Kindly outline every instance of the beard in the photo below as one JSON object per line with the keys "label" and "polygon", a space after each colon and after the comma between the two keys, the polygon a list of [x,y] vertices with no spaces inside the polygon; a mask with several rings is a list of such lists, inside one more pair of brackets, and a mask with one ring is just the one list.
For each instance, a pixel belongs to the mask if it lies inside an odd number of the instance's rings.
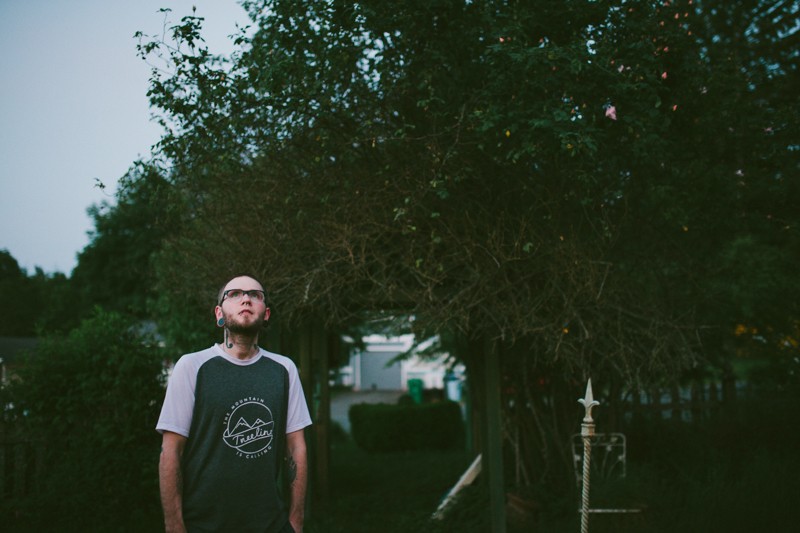
{"label": "beard", "polygon": [[258,334],[265,323],[264,317],[260,315],[253,315],[252,320],[248,321],[242,321],[242,319],[237,316],[230,316],[223,311],[223,317],[225,322],[225,326],[230,333],[249,336],[254,336]]}

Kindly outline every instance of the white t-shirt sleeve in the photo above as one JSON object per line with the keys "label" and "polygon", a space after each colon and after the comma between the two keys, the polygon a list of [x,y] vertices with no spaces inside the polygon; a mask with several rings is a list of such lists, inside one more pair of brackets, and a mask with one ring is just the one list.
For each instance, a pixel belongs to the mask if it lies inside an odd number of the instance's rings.
{"label": "white t-shirt sleeve", "polygon": [[159,433],[166,431],[174,432],[188,438],[191,426],[195,395],[195,390],[197,374],[197,369],[191,357],[185,356],[178,360],[174,367],[168,383],[165,398],[156,428]]}
{"label": "white t-shirt sleeve", "polygon": [[295,365],[290,361],[290,365],[286,365],[289,372],[289,391],[286,433],[290,433],[302,429],[312,424],[308,407],[306,403],[298,371]]}
{"label": "white t-shirt sleeve", "polygon": [[287,406],[287,410],[286,433],[291,433],[302,429],[312,424],[308,407],[306,403],[298,370],[294,362],[289,358],[285,356],[265,351],[262,354],[281,364],[286,370],[288,374],[289,388]]}

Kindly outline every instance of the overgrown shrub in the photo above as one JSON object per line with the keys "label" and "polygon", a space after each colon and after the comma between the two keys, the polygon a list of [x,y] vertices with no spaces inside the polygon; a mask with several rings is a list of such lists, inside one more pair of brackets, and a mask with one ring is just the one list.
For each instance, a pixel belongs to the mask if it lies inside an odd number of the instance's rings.
{"label": "overgrown shrub", "polygon": [[356,404],[350,407],[349,414],[353,439],[364,451],[375,452],[399,451],[428,449],[439,450],[453,449],[462,446],[464,433],[462,415],[459,405],[455,402],[447,401],[419,405],[363,404]]}
{"label": "overgrown shrub", "polygon": [[161,384],[162,358],[157,347],[136,333],[130,322],[120,315],[98,311],[65,337],[53,336],[44,339],[34,355],[20,372],[20,378],[10,390],[15,413],[6,420],[30,445],[42,450],[36,475],[34,492],[2,503],[3,522],[11,526],[13,517],[21,530],[57,523],[60,530],[95,531],[107,528],[122,531],[143,527],[142,516],[153,516],[153,509],[158,509],[157,464],[159,438],[154,428],[163,393]]}

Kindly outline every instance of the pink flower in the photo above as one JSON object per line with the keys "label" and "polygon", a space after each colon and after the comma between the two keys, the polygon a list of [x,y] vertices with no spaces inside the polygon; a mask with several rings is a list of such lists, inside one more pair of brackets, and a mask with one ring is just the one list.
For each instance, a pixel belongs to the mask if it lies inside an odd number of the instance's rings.
{"label": "pink flower", "polygon": [[606,108],[605,112],[605,116],[611,119],[612,120],[617,120],[616,111],[616,110],[615,106],[611,105]]}

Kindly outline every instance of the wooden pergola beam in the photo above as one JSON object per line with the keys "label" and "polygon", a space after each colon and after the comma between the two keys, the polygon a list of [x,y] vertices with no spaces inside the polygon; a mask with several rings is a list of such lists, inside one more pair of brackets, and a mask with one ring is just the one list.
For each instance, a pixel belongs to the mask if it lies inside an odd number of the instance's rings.
{"label": "wooden pergola beam", "polygon": [[490,498],[490,521],[492,533],[505,533],[506,529],[505,500],[502,448],[502,431],[501,420],[502,412],[500,388],[501,384],[501,377],[499,359],[500,355],[496,344],[490,340],[485,340],[483,353],[485,377],[484,389],[485,393],[485,407],[486,441],[484,446]]}

